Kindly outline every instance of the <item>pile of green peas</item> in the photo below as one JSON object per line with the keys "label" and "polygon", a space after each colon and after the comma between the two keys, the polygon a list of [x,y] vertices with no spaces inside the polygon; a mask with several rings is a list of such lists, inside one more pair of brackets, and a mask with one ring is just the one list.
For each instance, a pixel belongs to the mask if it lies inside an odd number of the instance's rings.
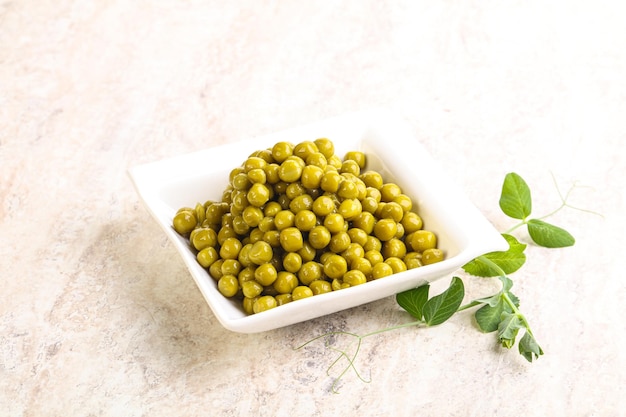
{"label": "pile of green peas", "polygon": [[333,142],[326,137],[294,143],[280,141],[270,148],[253,152],[241,165],[230,172],[229,181],[220,201],[210,201],[179,209],[173,219],[173,226],[177,233],[188,238],[199,262],[217,282],[218,289],[223,296],[241,300],[243,309],[248,314],[255,314],[297,300],[362,284],[410,269],[442,261],[444,257],[443,251],[437,248],[437,236],[431,231],[423,229],[423,221],[414,209],[412,201],[396,183],[384,181],[381,173],[366,169],[366,154],[358,151],[347,152],[343,159],[336,155]]}

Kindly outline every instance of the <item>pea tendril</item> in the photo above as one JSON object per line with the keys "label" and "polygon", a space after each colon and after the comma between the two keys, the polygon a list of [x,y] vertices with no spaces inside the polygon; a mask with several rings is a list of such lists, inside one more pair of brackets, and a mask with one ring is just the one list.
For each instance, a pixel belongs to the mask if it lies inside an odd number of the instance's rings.
{"label": "pea tendril", "polygon": [[[359,380],[366,383],[371,382],[371,378],[365,379],[357,368],[355,361],[362,348],[364,338],[409,327],[426,327],[441,324],[457,313],[479,307],[474,314],[475,322],[483,333],[496,333],[498,342],[502,347],[510,349],[517,343],[519,352],[529,363],[545,353],[536,340],[527,318],[519,309],[519,299],[511,291],[514,282],[508,276],[517,271],[526,261],[525,249],[527,245],[519,242],[511,233],[525,225],[533,243],[538,246],[548,248],[562,248],[574,245],[575,239],[569,232],[545,221],[566,207],[586,213],[601,215],[593,211],[570,205],[568,201],[574,189],[580,188],[575,182],[566,193],[562,194],[553,174],[552,178],[561,201],[560,207],[541,217],[531,218],[532,204],[530,189],[524,180],[516,173],[510,173],[505,176],[500,199],[500,209],[509,217],[520,221],[502,234],[509,244],[509,250],[502,252],[491,252],[480,256],[463,266],[463,270],[471,276],[484,277],[497,277],[501,282],[501,290],[493,295],[476,299],[461,306],[464,295],[463,281],[458,277],[453,277],[448,288],[440,294],[430,297],[428,284],[397,294],[395,301],[416,320],[388,327],[360,335],[352,332],[340,331],[329,332],[315,337],[296,348],[301,349],[321,339],[325,340],[325,347],[337,353],[337,357],[327,369],[327,375],[331,376],[332,371],[343,358],[348,362],[334,379],[331,389],[333,393],[338,393],[338,386],[343,377],[352,369]],[[339,335],[347,336],[356,339],[356,346],[352,352],[335,347],[332,343],[333,337]],[[521,330],[524,334],[517,340]]]}

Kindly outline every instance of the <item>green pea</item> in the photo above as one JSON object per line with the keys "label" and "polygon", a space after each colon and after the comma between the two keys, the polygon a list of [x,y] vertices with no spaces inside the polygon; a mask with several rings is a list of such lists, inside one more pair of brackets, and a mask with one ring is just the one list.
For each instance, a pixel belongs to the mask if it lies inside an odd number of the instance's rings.
{"label": "green pea", "polygon": [[321,264],[313,261],[308,262],[304,263],[298,272],[297,276],[300,282],[305,285],[309,285],[316,280],[322,279],[323,275],[323,268]]}
{"label": "green pea", "polygon": [[186,210],[180,211],[174,216],[173,221],[173,226],[176,232],[182,235],[187,235],[195,228],[197,224],[197,220],[195,210]]}
{"label": "green pea", "polygon": [[263,291],[263,287],[260,283],[255,280],[249,280],[251,281],[246,281],[242,283],[241,287],[243,295],[248,298],[254,298],[259,296]]}
{"label": "green pea", "polygon": [[373,279],[377,279],[384,278],[384,277],[392,275],[394,272],[391,266],[385,262],[381,262],[373,266],[372,271],[372,277]]}
{"label": "green pea", "polygon": [[355,198],[351,199],[345,199],[340,205],[338,209],[338,213],[344,217],[344,219],[349,221],[355,219],[362,211],[362,206],[359,200]]}
{"label": "green pea", "polygon": [[199,228],[192,231],[190,235],[190,240],[194,248],[199,251],[205,248],[210,246],[215,247],[217,244],[217,233],[213,229],[204,227],[206,228]]}
{"label": "green pea", "polygon": [[272,259],[273,255],[273,250],[270,244],[264,241],[260,240],[252,244],[248,254],[250,261],[257,265],[260,265],[268,262]]}
{"label": "green pea", "polygon": [[333,235],[329,243],[329,249],[333,252],[340,253],[347,249],[351,242],[350,238],[347,232],[342,231]]}
{"label": "green pea", "polygon": [[314,165],[308,165],[303,168],[301,176],[301,182],[303,186],[307,189],[315,189],[320,187],[321,180],[324,174],[323,169],[318,166]]}
{"label": "green pea", "polygon": [[270,190],[266,185],[258,183],[254,183],[249,189],[247,195],[247,199],[250,204],[254,206],[259,207],[263,206],[270,198]]}
{"label": "green pea", "polygon": [[236,295],[240,289],[238,280],[236,276],[232,275],[223,275],[218,282],[218,289],[220,293],[226,297],[230,298]]}
{"label": "green pea", "polygon": [[330,196],[326,195],[322,195],[314,200],[312,207],[312,211],[318,216],[322,217],[327,215],[335,211],[336,207],[335,202]]}
{"label": "green pea", "polygon": [[322,249],[326,247],[330,243],[331,237],[331,233],[325,226],[319,225],[312,228],[309,233],[308,237],[308,241],[314,249]]}
{"label": "green pea", "polygon": [[273,284],[273,288],[280,294],[290,294],[299,284],[298,278],[294,273],[286,271],[281,271],[277,273],[277,277]]}
{"label": "green pea", "polygon": [[283,258],[283,266],[285,270],[289,272],[294,273],[298,272],[301,267],[303,262],[301,257],[299,253],[293,252],[287,252]]}
{"label": "green pea", "polygon": [[422,261],[423,265],[428,265],[442,261],[444,257],[444,254],[442,250],[435,248],[430,248],[423,251],[422,256]]}
{"label": "green pea", "polygon": [[283,249],[288,252],[295,252],[303,248],[303,237],[301,231],[295,227],[288,227],[280,231],[280,243]]}
{"label": "green pea", "polygon": [[416,230],[411,236],[409,244],[411,248],[415,251],[419,252],[423,252],[428,249],[436,248],[437,244],[437,240],[436,236],[433,232],[425,230]]}
{"label": "green pea", "polygon": [[332,288],[330,283],[326,281],[322,280],[316,280],[312,282],[309,286],[313,294],[313,295],[317,295],[330,292],[332,291]]}
{"label": "green pea", "polygon": [[267,295],[260,297],[254,301],[253,306],[253,310],[255,314],[275,308],[277,305],[276,299],[273,296]]}
{"label": "green pea", "polygon": [[222,259],[237,259],[240,251],[243,245],[238,239],[233,237],[228,237],[223,243],[220,249],[219,254]]}
{"label": "green pea", "polygon": [[393,238],[387,241],[383,242],[382,253],[385,258],[389,258],[393,257],[402,258],[405,256],[407,251],[405,243],[401,240],[397,238]]}
{"label": "green pea", "polygon": [[292,291],[292,300],[294,301],[302,299],[311,297],[314,295],[312,291],[308,286],[301,285],[297,287]]}
{"label": "green pea", "polygon": [[280,166],[278,172],[280,180],[288,183],[292,183],[299,180],[301,176],[303,169],[303,165],[296,159],[292,156],[283,161]]}
{"label": "green pea", "polygon": [[323,224],[331,233],[331,234],[335,234],[346,230],[346,224],[343,216],[338,213],[331,213],[325,217]]}
{"label": "green pea", "polygon": [[373,231],[375,236],[381,241],[386,241],[391,239],[396,236],[397,228],[397,223],[392,219],[381,219],[374,225],[374,229]]}
{"label": "green pea", "polygon": [[219,256],[217,251],[214,247],[210,246],[201,250],[197,253],[196,258],[199,264],[204,268],[209,268],[212,264],[218,260]]}
{"label": "green pea", "polygon": [[324,262],[323,267],[324,274],[330,278],[334,279],[338,279],[342,278],[347,271],[348,267],[346,259],[339,255],[335,254],[328,256]]}
{"label": "green pea", "polygon": [[272,156],[274,160],[278,163],[282,163],[284,161],[289,157],[293,155],[294,144],[282,141],[276,143],[272,148]]}
{"label": "green pea", "polygon": [[366,276],[362,271],[358,270],[351,270],[345,273],[343,277],[343,282],[350,285],[351,287],[363,284],[367,282]]}
{"label": "green pea", "polygon": [[318,149],[318,151],[324,155],[326,159],[328,159],[335,155],[334,143],[330,140],[327,138],[319,138],[314,140],[314,142]]}
{"label": "green pea", "polygon": [[294,155],[299,157],[304,161],[310,155],[319,151],[316,144],[312,141],[303,141],[295,145],[293,152]]}
{"label": "green pea", "polygon": [[265,263],[257,267],[254,274],[255,280],[263,286],[267,286],[272,285],[277,278],[278,273],[276,269],[273,264],[269,263]]}
{"label": "green pea", "polygon": [[310,210],[307,209],[298,211],[295,215],[294,221],[295,227],[297,227],[300,231],[304,232],[308,232],[316,226],[317,218],[314,212]]}

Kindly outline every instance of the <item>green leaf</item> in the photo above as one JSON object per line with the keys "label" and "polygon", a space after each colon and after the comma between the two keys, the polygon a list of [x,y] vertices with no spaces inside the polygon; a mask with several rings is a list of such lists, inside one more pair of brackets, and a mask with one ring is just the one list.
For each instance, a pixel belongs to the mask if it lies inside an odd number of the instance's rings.
{"label": "green leaf", "polygon": [[503,347],[510,348],[514,345],[517,335],[520,329],[524,327],[523,323],[520,317],[516,314],[508,312],[503,312],[501,317],[501,321],[498,327],[498,337]]}
{"label": "green leaf", "polygon": [[396,302],[405,310],[418,320],[422,320],[423,316],[423,308],[428,299],[429,285],[426,284],[419,287],[396,294]]}
{"label": "green leaf", "polygon": [[524,356],[530,363],[534,359],[538,359],[539,356],[543,355],[543,351],[533,336],[526,332],[519,342],[518,347],[520,354]]}
{"label": "green leaf", "polygon": [[501,321],[501,317],[504,310],[505,305],[500,296],[497,296],[498,300],[499,300],[495,305],[487,304],[482,307],[476,311],[475,316],[478,325],[483,332],[487,333],[492,332],[498,330],[499,325]]}
{"label": "green leaf", "polygon": [[532,203],[530,189],[524,180],[517,173],[508,173],[505,177],[499,202],[500,207],[507,216],[517,219],[525,219],[531,214],[532,208]]}
{"label": "green leaf", "polygon": [[453,277],[450,286],[445,291],[438,295],[433,297],[426,302],[423,309],[424,322],[430,326],[441,324],[451,317],[458,309],[464,297],[464,286],[462,280],[457,277]]}
{"label": "green leaf", "polygon": [[570,233],[563,229],[538,219],[530,219],[527,224],[529,234],[533,241],[539,245],[548,248],[559,248],[573,246],[575,242],[575,238]]}
{"label": "green leaf", "polygon": [[[491,252],[474,259],[462,267],[469,274],[482,277],[492,277],[501,275],[502,270],[506,275],[516,271],[526,262],[526,255],[523,253],[527,245],[521,243],[514,237],[507,234],[502,235],[509,244],[509,249],[506,251]],[[492,263],[501,269],[501,271],[493,267]]]}

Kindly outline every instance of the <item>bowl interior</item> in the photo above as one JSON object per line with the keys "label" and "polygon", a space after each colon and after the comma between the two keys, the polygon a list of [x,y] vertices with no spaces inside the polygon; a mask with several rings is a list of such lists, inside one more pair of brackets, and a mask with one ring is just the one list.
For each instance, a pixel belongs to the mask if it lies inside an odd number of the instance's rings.
{"label": "bowl interior", "polygon": [[[506,243],[494,228],[450,181],[424,148],[411,134],[409,127],[404,121],[388,113],[359,113],[306,126],[225,145],[136,167],[130,170],[131,179],[148,210],[168,236],[183,259],[198,287],[221,324],[228,329],[241,332],[259,332],[296,323],[380,299],[446,276],[480,254],[497,250],[506,250]],[[435,232],[438,238],[438,247],[444,251],[446,259],[439,263],[407,271],[359,286],[329,293],[290,303],[250,317],[244,313],[239,302],[224,297],[217,291],[216,283],[197,262],[187,240],[176,233],[171,226],[173,216],[180,207],[190,206],[210,200],[219,200],[227,184],[230,171],[243,163],[247,156],[255,150],[264,149],[283,139],[294,143],[326,136],[334,142],[336,154],[342,157],[350,150],[363,151],[367,156],[367,168],[379,171],[385,180],[396,182],[413,201],[414,209],[423,218],[424,228]]]}

